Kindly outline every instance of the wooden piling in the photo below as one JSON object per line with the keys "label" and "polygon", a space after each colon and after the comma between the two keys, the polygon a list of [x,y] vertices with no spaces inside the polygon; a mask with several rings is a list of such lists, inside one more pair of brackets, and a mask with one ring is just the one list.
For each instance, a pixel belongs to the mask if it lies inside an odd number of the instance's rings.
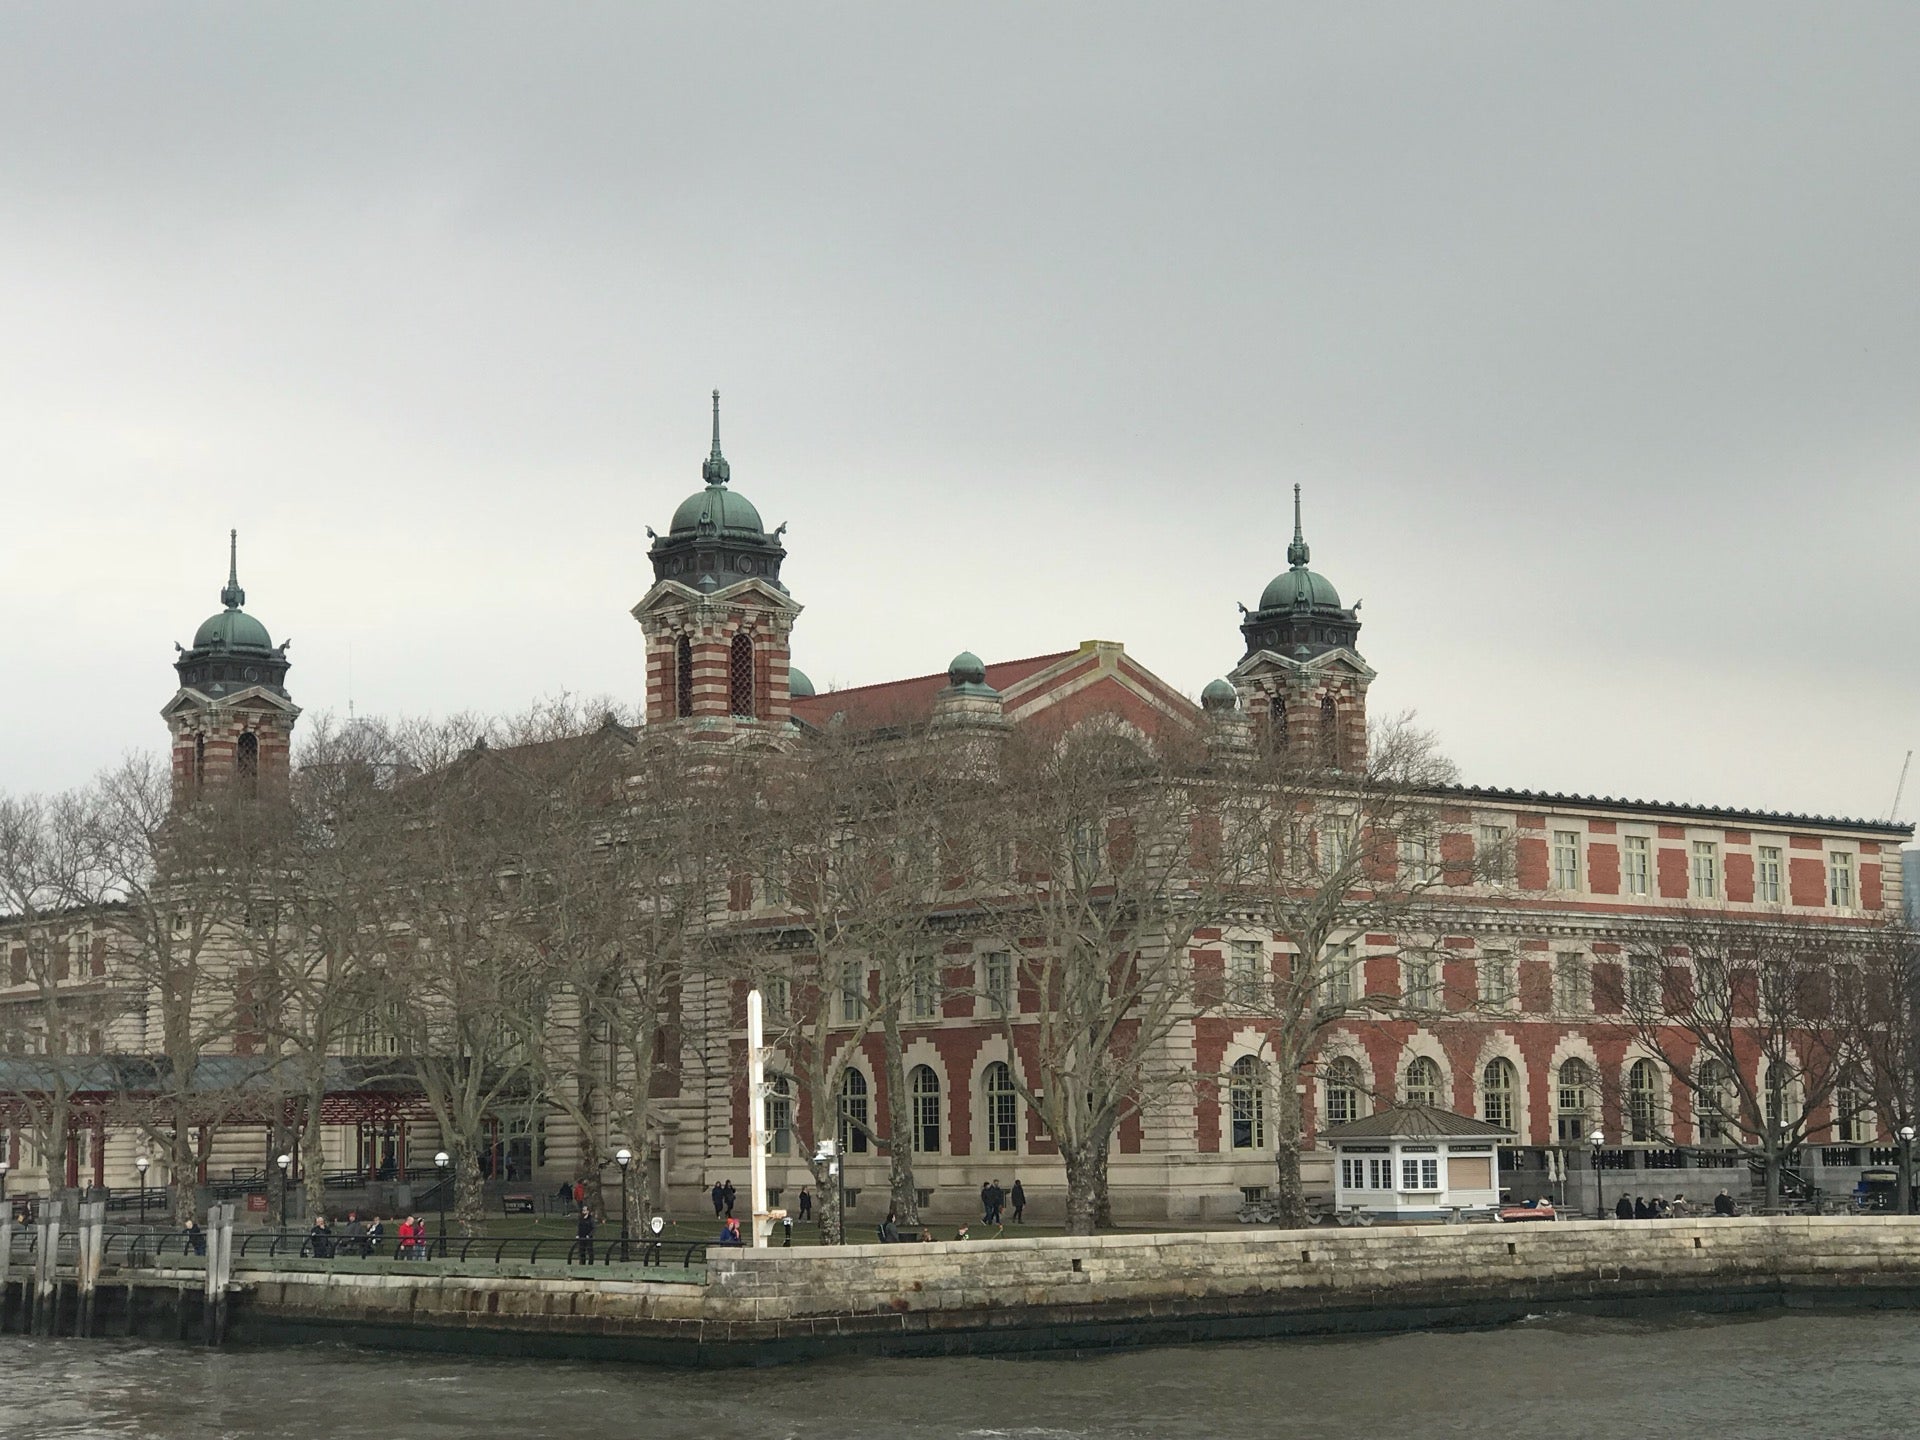
{"label": "wooden piling", "polygon": [[76,1334],[82,1338],[95,1334],[97,1291],[104,1239],[105,1201],[92,1201],[81,1204],[77,1234],[79,1242],[76,1260],[76,1279],[77,1305]]}
{"label": "wooden piling", "polygon": [[6,1331],[8,1303],[10,1295],[10,1264],[13,1233],[12,1210],[6,1209],[0,1216],[0,1334]]}
{"label": "wooden piling", "polygon": [[60,1234],[64,1198],[50,1194],[40,1210],[38,1230],[31,1332],[36,1335],[51,1335],[57,1332],[59,1304],[59,1293],[55,1262]]}
{"label": "wooden piling", "polygon": [[204,1342],[212,1347],[224,1344],[227,1316],[227,1296],[231,1265],[232,1236],[235,1210],[231,1202],[210,1206],[207,1229],[207,1260],[203,1334]]}

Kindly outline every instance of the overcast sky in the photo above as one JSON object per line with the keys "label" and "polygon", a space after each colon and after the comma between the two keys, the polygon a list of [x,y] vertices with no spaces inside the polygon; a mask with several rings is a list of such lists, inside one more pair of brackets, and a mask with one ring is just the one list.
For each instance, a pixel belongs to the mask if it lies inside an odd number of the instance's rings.
{"label": "overcast sky", "polygon": [[308,712],[508,711],[562,691],[641,700],[646,537],[698,483],[716,385],[735,486],[787,532],[796,660],[822,689],[938,670],[963,646],[997,660],[1111,638],[1190,695],[1239,659],[1238,612],[1285,563],[1290,486],[1303,483],[1314,563],[1361,612],[1375,713],[1415,709],[1474,783],[1882,816],[1920,724],[1913,574],[1920,526],[1920,5],[1145,5],[110,5],[62,2],[0,9],[0,607],[6,621],[0,790],[74,785],[131,748],[162,746],[174,648],[215,608],[235,525],[249,610],[293,644],[289,688]]}

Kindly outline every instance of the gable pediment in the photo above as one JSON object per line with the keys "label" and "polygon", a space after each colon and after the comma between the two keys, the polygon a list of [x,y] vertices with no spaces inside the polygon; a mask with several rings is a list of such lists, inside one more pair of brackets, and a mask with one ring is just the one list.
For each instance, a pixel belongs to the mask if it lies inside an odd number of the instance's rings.
{"label": "gable pediment", "polygon": [[162,709],[161,716],[169,721],[180,715],[201,710],[235,711],[253,710],[285,716],[290,719],[298,716],[300,710],[289,698],[266,687],[255,685],[233,691],[214,694],[192,687],[182,687]]}
{"label": "gable pediment", "polygon": [[797,615],[802,609],[789,594],[764,577],[753,575],[707,593],[674,579],[659,580],[630,611],[636,620],[642,620],[655,611],[669,606],[719,609],[732,604],[755,604]]}
{"label": "gable pediment", "polygon": [[1229,672],[1229,679],[1236,682],[1276,676],[1292,679],[1308,675],[1343,674],[1368,683],[1377,674],[1355,651],[1346,647],[1333,647],[1303,659],[1286,656],[1272,650],[1261,650],[1247,656]]}

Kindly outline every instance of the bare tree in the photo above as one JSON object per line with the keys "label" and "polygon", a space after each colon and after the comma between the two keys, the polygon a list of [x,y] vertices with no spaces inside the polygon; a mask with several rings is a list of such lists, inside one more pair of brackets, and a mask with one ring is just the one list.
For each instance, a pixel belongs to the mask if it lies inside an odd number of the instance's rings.
{"label": "bare tree", "polygon": [[1880,938],[1865,932],[1781,921],[1752,922],[1713,912],[1696,912],[1633,935],[1623,949],[1621,964],[1596,986],[1596,1005],[1617,1011],[1617,1024],[1650,1069],[1628,1075],[1625,1109],[1628,1132],[1638,1138],[1676,1140],[1673,1109],[1664,1102],[1669,1079],[1690,1102],[1697,1145],[1736,1153],[1763,1172],[1766,1203],[1778,1204],[1788,1157],[1822,1126],[1837,1087],[1859,1063],[1861,1035],[1842,992],[1859,982]]}
{"label": "bare tree", "polygon": [[1011,1052],[1022,1059],[1011,1081],[1057,1148],[1067,1173],[1066,1228],[1072,1234],[1091,1234],[1099,1218],[1113,1140],[1124,1120],[1156,1104],[1192,1078],[1170,1055],[1168,1039],[1192,1014],[1195,1002],[1190,948],[1196,929],[1218,922],[1232,886],[1227,850],[1195,839],[1208,803],[1202,753],[1178,733],[1150,740],[1119,725],[1091,723],[1059,736],[1023,732],[1007,739],[995,782],[979,787],[971,807],[952,818],[948,842],[968,849],[970,902],[1011,956],[1011,991],[1000,1018]]}
{"label": "bare tree", "polygon": [[[1213,824],[1237,885],[1228,916],[1233,924],[1281,939],[1285,952],[1270,962],[1259,945],[1256,973],[1226,974],[1208,1004],[1258,1025],[1272,1074],[1268,1092],[1275,1103],[1275,1204],[1285,1225],[1308,1223],[1299,1164],[1308,1124],[1297,1081],[1311,1077],[1326,1036],[1336,1025],[1391,1017],[1427,1020],[1476,1007],[1477,993],[1448,986],[1441,943],[1446,931],[1445,904],[1464,887],[1504,874],[1512,856],[1443,821],[1444,789],[1456,776],[1429,734],[1404,716],[1374,726],[1362,764],[1334,767],[1308,746],[1278,746],[1223,767]],[[1354,950],[1365,935],[1391,935],[1404,980],[1398,994],[1368,994]]]}

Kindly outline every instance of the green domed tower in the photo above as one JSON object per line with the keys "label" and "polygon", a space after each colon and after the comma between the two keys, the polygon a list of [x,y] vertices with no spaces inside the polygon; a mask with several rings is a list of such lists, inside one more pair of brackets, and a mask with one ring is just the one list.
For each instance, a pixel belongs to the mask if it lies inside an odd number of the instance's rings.
{"label": "green domed tower", "polygon": [[1265,586],[1257,609],[1246,613],[1241,626],[1246,651],[1229,678],[1241,699],[1243,711],[1271,752],[1338,769],[1363,766],[1367,751],[1366,692],[1374,673],[1357,652],[1358,606],[1344,607],[1332,582],[1307,567],[1311,556],[1302,529],[1300,487],[1294,486],[1294,536],[1286,554],[1290,567]]}
{"label": "green domed tower", "polygon": [[1356,611],[1343,608],[1335,587],[1325,577],[1307,568],[1311,553],[1302,532],[1300,486],[1294,486],[1294,535],[1286,553],[1290,568],[1270,581],[1261,595],[1258,608],[1246,615],[1241,627],[1248,657],[1266,649],[1299,660],[1335,648],[1355,649],[1360,625]]}
{"label": "green domed tower", "polygon": [[790,670],[789,631],[798,610],[780,579],[783,525],[768,533],[755,506],[730,486],[731,467],[721,451],[718,391],[713,392],[712,449],[702,468],[704,488],[679,503],[664,537],[649,529],[654,585],[632,611],[648,638],[647,723],[689,722],[696,728],[748,734],[770,724],[776,732],[789,724],[791,696],[812,691],[806,677]]}
{"label": "green domed tower", "polygon": [[223,608],[199,625],[190,647],[180,647],[175,665],[180,688],[162,712],[173,735],[172,754],[175,803],[189,801],[211,785],[240,784],[253,791],[266,781],[283,782],[287,774],[292,726],[299,713],[283,683],[289,666],[285,643],[275,646],[265,626],[242,608],[247,598],[237,579],[237,531],[230,531],[230,571],[219,597]]}

